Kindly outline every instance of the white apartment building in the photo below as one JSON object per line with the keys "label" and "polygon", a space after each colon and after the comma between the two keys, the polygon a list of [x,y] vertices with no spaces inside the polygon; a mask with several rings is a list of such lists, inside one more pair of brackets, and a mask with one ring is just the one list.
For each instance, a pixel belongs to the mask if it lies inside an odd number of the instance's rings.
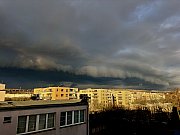
{"label": "white apartment building", "polygon": [[89,122],[88,107],[87,102],[83,102],[80,100],[72,100],[60,101],[58,100],[54,101],[48,100],[46,101],[43,100],[39,101],[22,101],[4,102],[0,102],[0,134],[3,135],[25,135],[29,134],[34,135],[88,135],[89,133]]}

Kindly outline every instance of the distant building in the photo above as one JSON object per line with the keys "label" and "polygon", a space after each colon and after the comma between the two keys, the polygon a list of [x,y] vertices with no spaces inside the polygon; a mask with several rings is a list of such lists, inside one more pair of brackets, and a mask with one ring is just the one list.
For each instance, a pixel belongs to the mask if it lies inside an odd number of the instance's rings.
{"label": "distant building", "polygon": [[78,88],[62,87],[48,87],[46,88],[35,88],[34,90],[34,94],[39,94],[40,99],[45,100],[62,100],[73,99],[77,99],[77,96]]}
{"label": "distant building", "polygon": [[0,90],[4,90],[6,86],[6,84],[4,84],[0,83]]}
{"label": "distant building", "polygon": [[113,103],[113,96],[111,90],[105,89],[94,89],[88,88],[90,89],[79,90],[78,96],[80,99],[81,94],[82,96],[86,96],[90,97],[89,102],[89,107],[90,111],[96,111],[104,109],[102,108],[112,107]]}
{"label": "distant building", "polygon": [[0,83],[0,101],[5,101],[5,92],[6,94],[5,90],[5,86],[7,85]]}
{"label": "distant building", "polygon": [[120,89],[114,89],[116,90],[112,90],[112,93],[114,97],[114,105],[117,106],[124,106],[124,107],[128,106],[132,103],[132,99],[131,92],[132,91]]}
{"label": "distant building", "polygon": [[27,134],[40,135],[88,135],[89,130],[88,115],[88,106],[86,102],[82,102],[79,100],[70,100],[58,101],[60,100],[52,101],[46,101],[40,100],[42,101],[22,101],[4,102],[0,102],[0,134],[5,135],[23,135]]}
{"label": "distant building", "polygon": [[33,93],[33,90],[31,89],[5,89],[6,92],[5,96],[5,100],[23,100],[28,99],[26,100],[30,99]]}
{"label": "distant building", "polygon": [[5,101],[5,91],[1,90],[0,91],[0,101]]}
{"label": "distant building", "polygon": [[152,91],[146,90],[141,90],[125,89],[121,88],[117,89],[93,89],[89,88],[87,89],[79,90],[78,96],[79,98],[83,96],[91,98],[89,99],[89,103],[90,111],[97,111],[110,107],[114,106],[119,107],[123,107],[131,109],[136,108],[142,105],[146,105],[151,106],[150,104],[155,104],[156,102],[156,106],[158,105],[165,106],[166,108],[167,104],[163,105],[158,103],[164,102],[165,100],[165,96],[166,92],[158,91],[150,90]]}
{"label": "distant building", "polygon": [[32,94],[5,94],[5,98],[11,98],[9,99],[18,98],[31,98]]}
{"label": "distant building", "polygon": [[33,94],[33,89],[5,89],[7,95],[8,94]]}

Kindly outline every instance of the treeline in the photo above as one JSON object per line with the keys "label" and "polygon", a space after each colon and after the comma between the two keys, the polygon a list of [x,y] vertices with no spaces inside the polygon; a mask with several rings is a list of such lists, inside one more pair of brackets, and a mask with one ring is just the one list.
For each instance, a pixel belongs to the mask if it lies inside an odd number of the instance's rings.
{"label": "treeline", "polygon": [[163,112],[161,108],[157,109],[157,111],[153,113],[149,110],[145,108],[145,109],[140,108],[136,110],[129,110],[122,108],[112,108],[98,113],[90,114],[89,118],[90,122],[90,135],[174,135],[180,128],[179,118],[177,112],[176,108],[173,108],[173,111],[168,113],[169,112]]}

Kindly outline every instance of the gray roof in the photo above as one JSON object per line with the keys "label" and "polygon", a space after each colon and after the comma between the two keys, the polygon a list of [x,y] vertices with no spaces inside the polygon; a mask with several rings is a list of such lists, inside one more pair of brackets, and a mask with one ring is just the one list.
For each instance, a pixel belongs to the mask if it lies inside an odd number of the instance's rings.
{"label": "gray roof", "polygon": [[82,103],[80,99],[72,99],[70,100],[38,100],[22,101],[10,101],[0,102],[0,110],[11,109],[22,109],[35,108],[39,108],[54,107],[67,106],[82,105],[85,103]]}

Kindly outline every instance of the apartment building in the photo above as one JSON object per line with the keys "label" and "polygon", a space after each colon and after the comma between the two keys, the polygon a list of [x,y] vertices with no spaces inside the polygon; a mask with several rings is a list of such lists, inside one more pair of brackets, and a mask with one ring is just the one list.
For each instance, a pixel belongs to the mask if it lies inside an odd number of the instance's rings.
{"label": "apartment building", "polygon": [[7,85],[3,84],[0,83],[0,101],[5,101],[5,92],[6,94],[5,90],[5,86]]}
{"label": "apartment building", "polygon": [[134,91],[130,91],[132,92],[132,96],[133,102],[137,101],[137,100],[152,101],[157,101],[157,102],[162,100],[166,98],[165,97],[166,92],[155,91],[141,90],[132,90]]}
{"label": "apartment building", "polygon": [[43,100],[39,100],[41,101],[22,101],[4,102],[0,102],[0,134],[5,135],[24,135],[28,134],[37,135],[88,135],[89,130],[88,132],[89,127],[88,122],[88,107],[87,102],[83,102],[80,100],[66,100],[61,101],[59,100],[53,101],[49,100],[45,101]]}
{"label": "apartment building", "polygon": [[77,99],[77,96],[78,88],[62,87],[49,87],[45,88],[35,88],[34,90],[34,94],[38,94],[40,97],[40,99],[45,100],[62,100],[73,99]]}
{"label": "apartment building", "polygon": [[79,98],[82,95],[90,97],[89,102],[89,107],[90,111],[95,111],[102,110],[104,108],[109,107],[113,105],[113,95],[111,91],[112,90],[104,89],[95,89],[87,88],[89,89],[79,90],[78,96],[79,94]]}
{"label": "apartment building", "polygon": [[130,90],[124,89],[115,89],[110,91],[112,92],[112,93],[114,97],[114,105],[117,106],[122,106],[126,107],[130,105],[132,102],[132,95]]}
{"label": "apartment building", "polygon": [[142,105],[148,104],[149,105],[152,103],[159,103],[165,99],[165,92],[155,91],[142,90],[126,89],[95,89],[87,88],[89,89],[79,90],[79,96],[82,95],[90,97],[89,103],[90,111],[96,111],[101,110],[104,108],[110,107],[112,106],[116,106],[120,107],[121,106],[127,108],[131,108],[131,109],[137,106]]}
{"label": "apartment building", "polygon": [[7,95],[8,94],[33,94],[33,89],[5,89]]}
{"label": "apartment building", "polygon": [[79,95],[88,95],[86,96],[90,97],[89,106],[91,111],[98,110],[102,110],[104,108],[115,106],[119,106],[128,107],[133,103],[134,99],[132,93],[132,91],[128,89],[94,89],[88,88],[90,89],[79,90]]}
{"label": "apartment building", "polygon": [[31,89],[5,89],[6,94],[5,95],[5,100],[29,100],[31,97],[33,93],[33,90]]}
{"label": "apartment building", "polygon": [[6,84],[4,84],[0,83],[0,90],[4,90],[6,86]]}
{"label": "apartment building", "polygon": [[5,91],[1,90],[0,91],[0,101],[5,101]]}

